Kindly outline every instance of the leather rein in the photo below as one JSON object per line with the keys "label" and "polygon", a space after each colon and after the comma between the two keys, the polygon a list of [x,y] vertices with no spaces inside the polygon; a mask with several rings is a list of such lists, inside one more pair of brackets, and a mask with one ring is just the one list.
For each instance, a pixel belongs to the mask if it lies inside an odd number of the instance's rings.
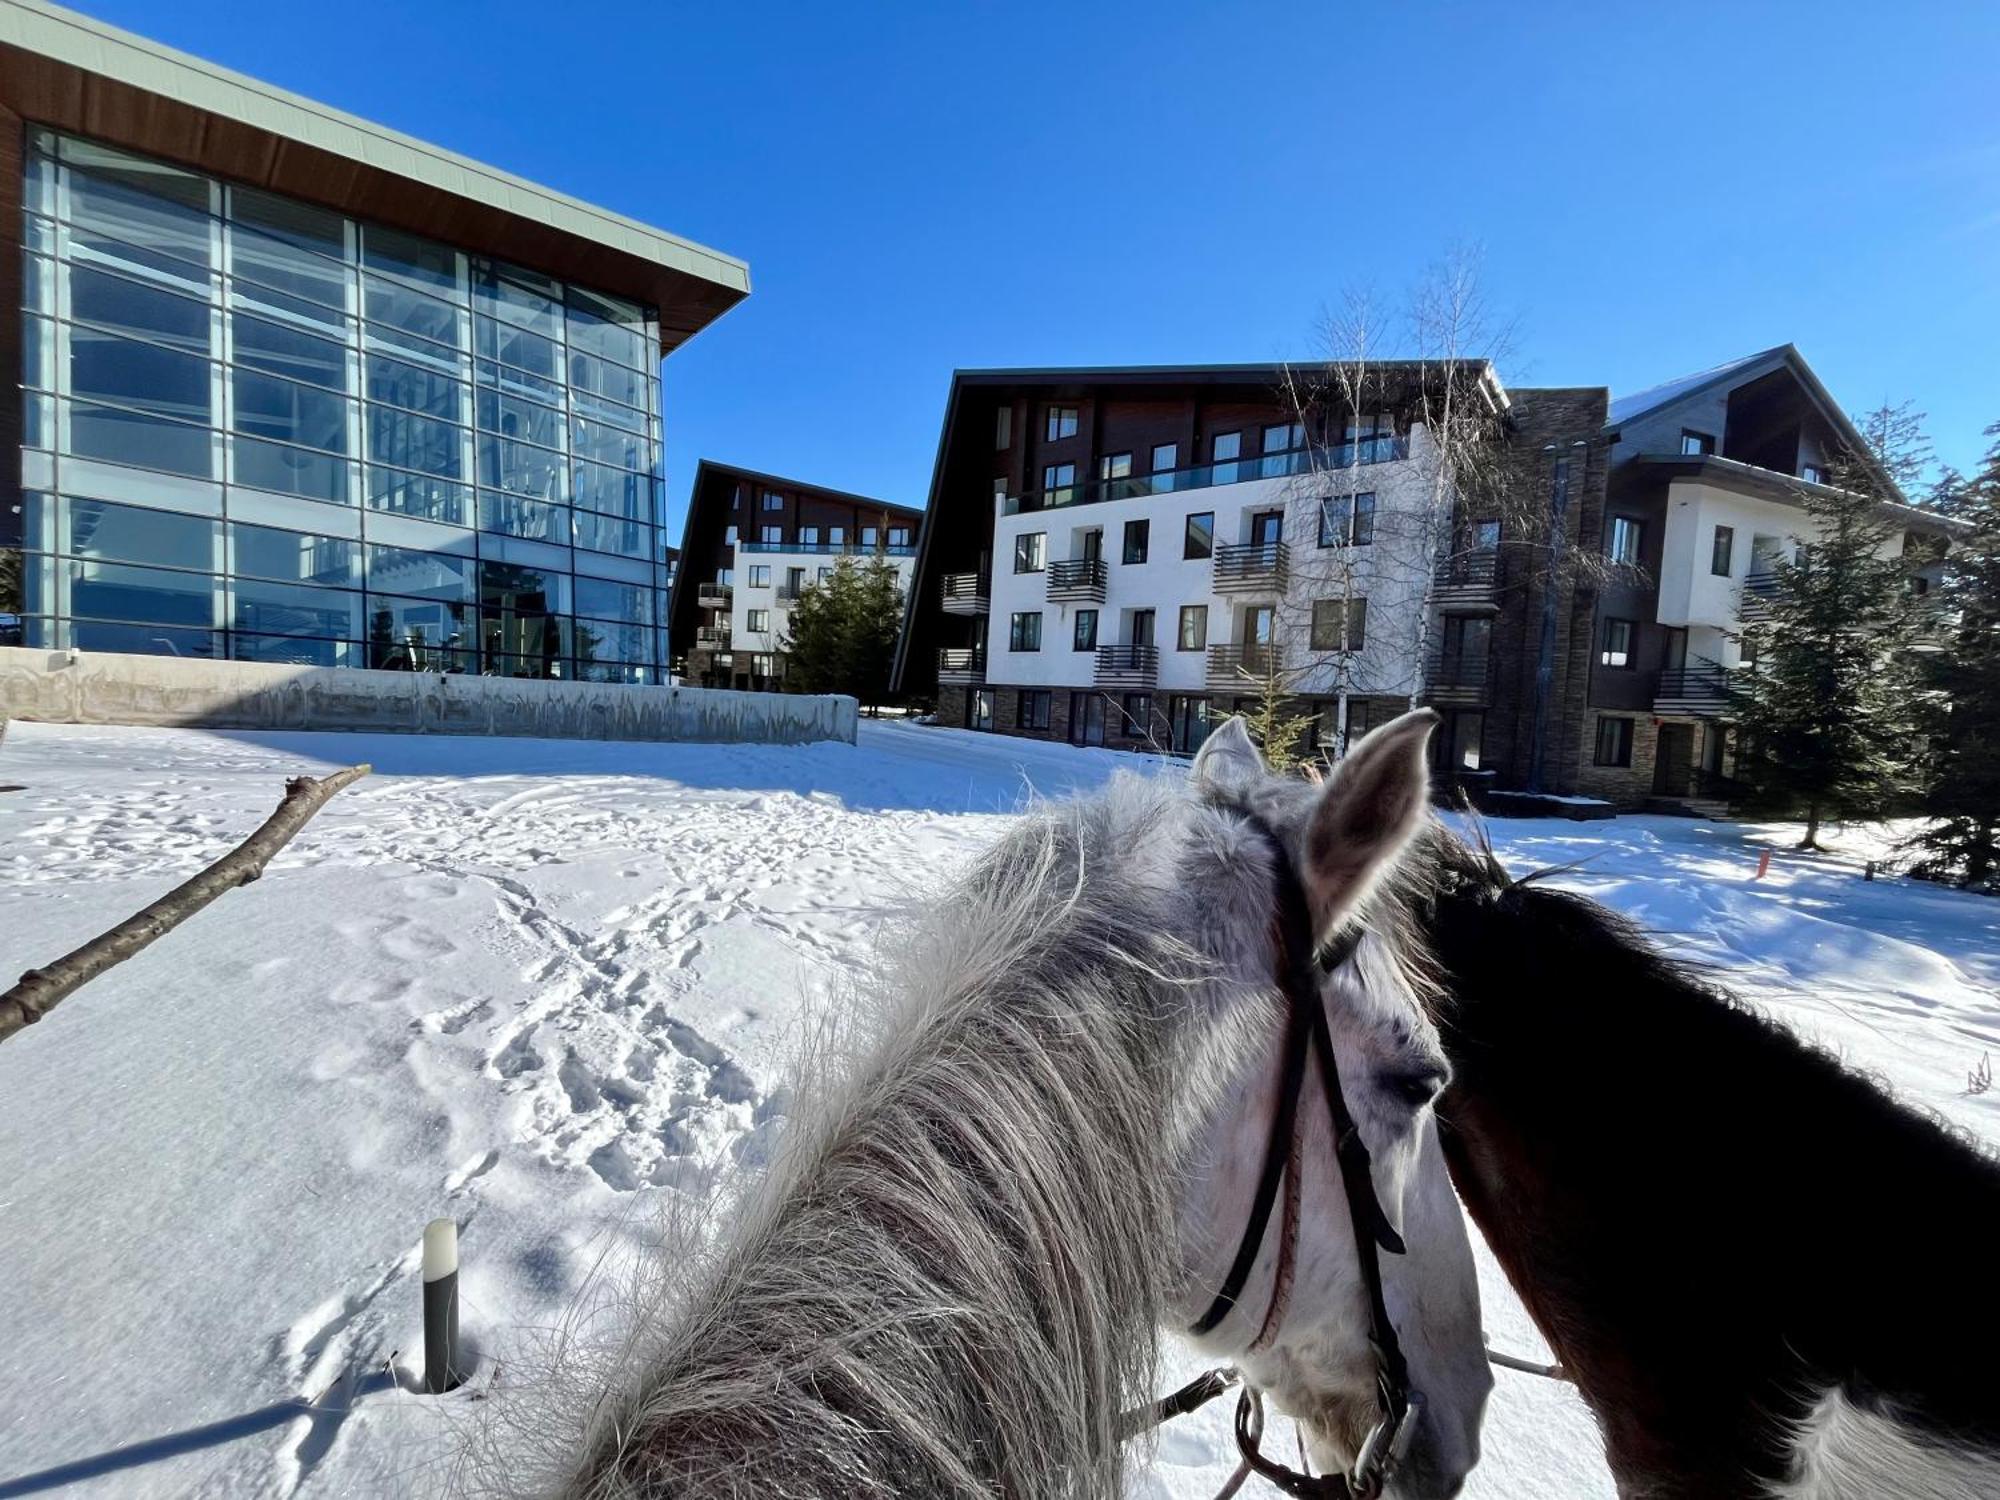
{"label": "leather rein", "polygon": [[[1379,1412],[1349,1472],[1314,1476],[1264,1456],[1259,1444],[1264,1422],[1261,1395],[1246,1385],[1240,1395],[1234,1424],[1241,1465],[1223,1495],[1233,1494],[1250,1472],[1301,1500],[1375,1500],[1410,1449],[1423,1408],[1423,1396],[1410,1388],[1407,1366],[1384,1297],[1379,1253],[1404,1254],[1406,1245],[1389,1221],[1374,1190],[1371,1159],[1340,1086],[1334,1042],[1320,983],[1353,957],[1362,933],[1355,927],[1315,943],[1309,902],[1295,862],[1277,833],[1257,814],[1234,808],[1266,843],[1272,859],[1276,899],[1273,933],[1287,1014],[1280,1087],[1255,1196],[1238,1249],[1214,1301],[1188,1331],[1196,1337],[1210,1332],[1236,1307],[1259,1256],[1281,1188],[1288,1188],[1287,1235],[1261,1340],[1273,1331],[1287,1289],[1300,1167],[1294,1149],[1309,1059],[1316,1063],[1355,1239],[1357,1262],[1368,1306]],[[1237,1371],[1213,1370],[1154,1405],[1135,1425],[1142,1427],[1191,1411],[1239,1381]]]}

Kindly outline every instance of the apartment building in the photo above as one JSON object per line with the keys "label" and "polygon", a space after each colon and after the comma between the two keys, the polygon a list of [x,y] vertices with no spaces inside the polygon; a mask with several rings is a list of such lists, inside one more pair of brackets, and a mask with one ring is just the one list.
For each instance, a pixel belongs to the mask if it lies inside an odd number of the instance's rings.
{"label": "apartment building", "polygon": [[700,462],[692,489],[669,612],[669,629],[682,681],[695,685],[774,691],[784,684],[784,643],[790,611],[805,589],[829,577],[841,558],[887,557],[906,595],[914,569],[924,511],[706,460]]}
{"label": "apartment building", "polygon": [[[1251,702],[1272,684],[1312,709],[1321,742],[1360,731],[1425,694],[1425,656],[1438,647],[1433,578],[1451,539],[1436,534],[1435,451],[1417,413],[1421,386],[1440,372],[1408,363],[1377,368],[1365,409],[1340,411],[1280,394],[1281,372],[1272,367],[961,372],[954,381],[917,585],[899,664],[905,690],[936,693],[941,720],[977,728],[1066,738],[1078,744],[1192,750],[1218,718]],[[1485,618],[1494,608],[1489,578],[1470,557],[1459,559],[1453,617]],[[1499,418],[1511,400],[1490,368],[1463,371],[1466,399]],[[1481,729],[1469,703],[1452,733],[1475,753]]]}
{"label": "apartment building", "polygon": [[[1608,480],[1600,531],[1590,539],[1617,568],[1595,596],[1587,655],[1589,711],[1576,786],[1627,806],[1650,799],[1719,805],[1733,762],[1733,728],[1729,719],[1730,679],[1754,666],[1755,623],[1767,617],[1776,564],[1812,541],[1801,497],[1824,484],[1843,455],[1868,452],[1859,434],[1793,345],[1785,345],[1610,402],[1604,432]],[[1948,530],[1938,517],[1910,506],[1888,474],[1872,475],[1900,551],[1921,545],[1937,554]],[[1940,562],[1918,573],[1919,589],[1934,581]]]}
{"label": "apartment building", "polygon": [[[1831,454],[1861,440],[1789,345],[1613,403],[1604,387],[1508,389],[1488,366],[1384,365],[1326,385],[1366,397],[1303,400],[1276,366],[959,372],[949,400],[922,550],[897,669],[902,690],[935,698],[942,723],[1091,744],[1191,752],[1217,720],[1276,689],[1313,717],[1312,738],[1325,749],[1418,702],[1439,710],[1438,769],[1475,789],[1600,796],[1622,805],[1700,800],[1699,767],[1727,765],[1730,732],[1715,675],[1740,665],[1734,634],[1746,598],[1753,617],[1774,549],[1797,546],[1799,487],[1821,481]],[[1491,480],[1476,498],[1444,488],[1432,415],[1443,379],[1462,381],[1459,408],[1490,416]]]}
{"label": "apartment building", "polygon": [[0,355],[0,609],[19,645],[331,666],[657,684],[667,670],[662,620],[670,558],[661,537],[661,360],[749,293],[741,261],[38,0],[0,2]]}

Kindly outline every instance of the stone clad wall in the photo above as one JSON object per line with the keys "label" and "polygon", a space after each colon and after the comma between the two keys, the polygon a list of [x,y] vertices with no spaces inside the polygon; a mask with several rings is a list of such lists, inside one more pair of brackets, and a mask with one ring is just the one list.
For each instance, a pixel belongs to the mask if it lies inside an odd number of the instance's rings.
{"label": "stone clad wall", "polygon": [[153,725],[272,730],[338,730],[616,740],[791,743],[856,739],[857,705],[854,698],[296,666],[127,654],[0,648],[0,718],[68,723]]}

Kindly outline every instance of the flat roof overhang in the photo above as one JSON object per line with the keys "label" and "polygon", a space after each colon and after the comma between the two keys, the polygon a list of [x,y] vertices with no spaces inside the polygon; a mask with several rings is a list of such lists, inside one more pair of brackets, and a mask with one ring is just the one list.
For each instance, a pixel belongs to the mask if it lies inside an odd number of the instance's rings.
{"label": "flat roof overhang", "polygon": [[0,106],[33,123],[92,138],[511,262],[659,309],[662,354],[670,352],[749,295],[749,271],[744,262],[351,115],[38,0],[0,0]]}

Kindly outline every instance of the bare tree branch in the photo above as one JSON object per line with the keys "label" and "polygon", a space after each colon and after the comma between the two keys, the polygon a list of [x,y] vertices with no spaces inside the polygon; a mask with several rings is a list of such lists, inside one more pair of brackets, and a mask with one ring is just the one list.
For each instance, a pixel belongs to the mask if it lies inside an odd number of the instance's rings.
{"label": "bare tree branch", "polygon": [[372,771],[366,763],[318,779],[303,777],[288,780],[284,799],[266,822],[232,851],[130,918],[44,968],[28,971],[0,1000],[0,1042],[37,1021],[83,984],[144,948],[229,890],[256,880],[270,860],[334,794]]}

